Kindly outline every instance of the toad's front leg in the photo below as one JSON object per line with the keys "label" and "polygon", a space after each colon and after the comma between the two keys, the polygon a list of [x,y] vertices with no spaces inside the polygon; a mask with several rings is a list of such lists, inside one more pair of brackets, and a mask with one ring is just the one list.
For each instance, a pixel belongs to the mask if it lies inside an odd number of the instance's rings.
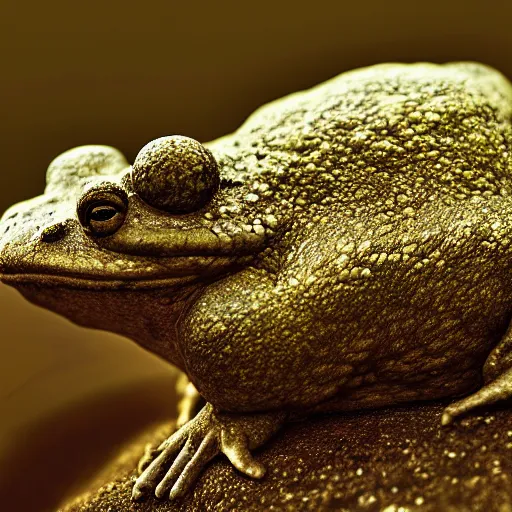
{"label": "toad's front leg", "polygon": [[262,445],[278,430],[285,420],[285,413],[263,413],[243,414],[215,412],[212,404],[206,404],[197,416],[184,425],[159,447],[160,454],[146,469],[135,482],[132,495],[133,499],[138,499],[152,492],[160,498],[168,495],[170,499],[176,499],[184,495],[195,482],[205,465],[216,455],[221,452],[225,454],[234,466],[243,473],[254,478],[261,478],[265,473],[265,468],[254,459],[250,451]]}
{"label": "toad's front leg", "polygon": [[[284,305],[301,299],[295,290],[277,288],[273,278],[263,270],[247,269],[207,287],[183,317],[178,326],[180,347],[188,376],[208,403],[197,416],[191,419],[159,448],[159,454],[136,481],[133,494],[134,499],[153,491],[158,497],[169,496],[173,498],[184,494],[198,476],[202,468],[218,453],[223,452],[238,470],[249,476],[257,478],[264,476],[264,468],[252,458],[250,451],[264,444],[285,420],[285,411],[296,411],[321,399],[325,386],[315,386],[318,380],[310,375],[311,366],[316,364],[315,354],[308,343],[299,343],[295,337],[307,329],[297,319],[298,315],[303,320],[312,314],[310,306],[297,315],[297,308],[292,306],[282,309]],[[317,331],[307,328],[311,338],[319,339]]]}

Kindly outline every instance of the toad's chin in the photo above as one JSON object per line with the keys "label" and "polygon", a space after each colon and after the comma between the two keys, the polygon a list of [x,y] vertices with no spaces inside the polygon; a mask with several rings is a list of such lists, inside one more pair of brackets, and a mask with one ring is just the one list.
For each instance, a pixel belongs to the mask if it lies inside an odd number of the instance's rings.
{"label": "toad's chin", "polygon": [[26,274],[2,276],[2,280],[7,284],[12,285],[30,302],[60,315],[80,326],[108,331],[127,337],[181,368],[181,361],[176,340],[177,326],[184,310],[197,294],[209,282],[196,276],[130,281],[90,280],[76,277]]}

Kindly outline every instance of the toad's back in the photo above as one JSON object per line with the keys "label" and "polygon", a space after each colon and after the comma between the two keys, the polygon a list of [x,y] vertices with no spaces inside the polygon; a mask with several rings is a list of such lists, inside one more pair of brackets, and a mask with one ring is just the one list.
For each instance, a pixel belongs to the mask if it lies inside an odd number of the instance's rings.
{"label": "toad's back", "polygon": [[235,153],[240,164],[235,173],[245,179],[263,181],[278,199],[292,202],[302,207],[310,205],[340,205],[358,211],[370,204],[376,214],[409,207],[418,207],[433,194],[446,196],[448,203],[480,194],[485,197],[511,192],[510,163],[512,89],[507,80],[495,70],[477,63],[455,63],[441,66],[424,64],[407,65],[387,64],[346,73],[304,93],[295,94],[259,109],[235,135],[212,144],[227,153]]}

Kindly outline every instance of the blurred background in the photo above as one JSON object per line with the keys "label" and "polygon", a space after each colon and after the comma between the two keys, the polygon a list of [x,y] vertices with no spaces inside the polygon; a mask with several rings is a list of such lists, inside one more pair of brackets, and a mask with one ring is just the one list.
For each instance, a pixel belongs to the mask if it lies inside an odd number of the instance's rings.
{"label": "blurred background", "polygon": [[[0,209],[43,192],[45,169],[56,155],[76,145],[96,143],[119,147],[131,161],[147,141],[164,135],[183,134],[205,142],[234,130],[255,108],[268,101],[315,84],[350,69],[385,61],[425,61],[475,60],[491,64],[512,78],[512,4],[509,0],[465,1],[431,0],[427,2],[367,0],[363,2],[326,1],[190,2],[153,1],[141,2],[46,2],[1,0],[0,5]],[[15,291],[0,284],[0,510],[53,511],[64,497],[77,491],[113,451],[141,428],[165,417],[172,417],[175,405],[173,369],[127,340],[109,334],[80,328],[23,300]]]}

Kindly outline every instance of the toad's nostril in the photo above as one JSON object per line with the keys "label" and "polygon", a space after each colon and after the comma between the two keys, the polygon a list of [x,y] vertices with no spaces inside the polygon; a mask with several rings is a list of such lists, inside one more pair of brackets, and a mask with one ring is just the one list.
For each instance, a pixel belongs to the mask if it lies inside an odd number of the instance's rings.
{"label": "toad's nostril", "polygon": [[56,242],[60,240],[64,237],[65,233],[65,227],[63,223],[58,223],[45,228],[42,232],[40,236],[41,241],[48,243]]}

